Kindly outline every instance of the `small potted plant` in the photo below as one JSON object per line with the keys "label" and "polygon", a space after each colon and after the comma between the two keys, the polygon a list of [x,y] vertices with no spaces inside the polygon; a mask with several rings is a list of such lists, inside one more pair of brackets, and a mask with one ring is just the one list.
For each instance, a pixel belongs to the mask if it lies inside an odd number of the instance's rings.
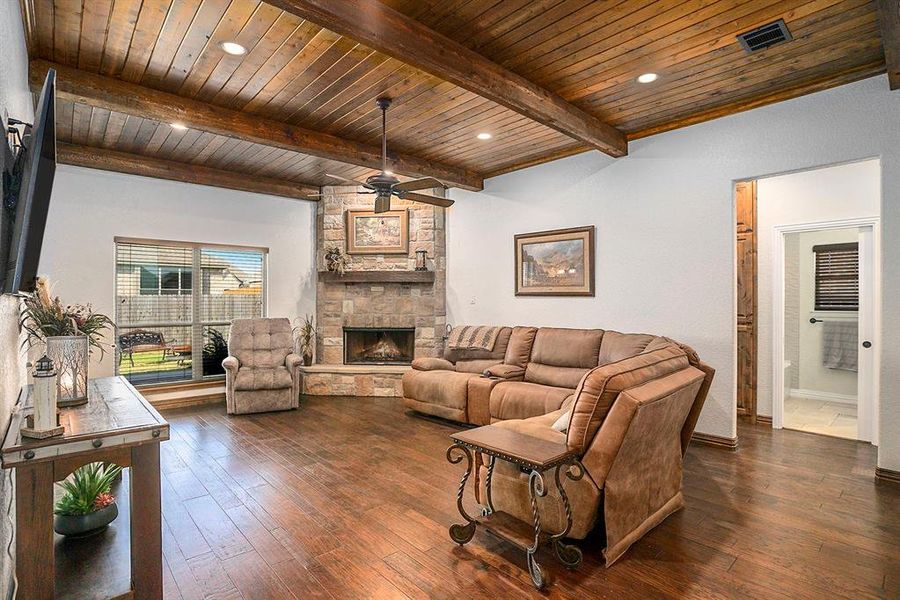
{"label": "small potted plant", "polygon": [[340,247],[336,246],[326,248],[325,257],[325,265],[328,272],[337,272],[342,277],[346,271],[349,264],[349,258]]}
{"label": "small potted plant", "polygon": [[58,501],[55,508],[54,530],[60,535],[82,537],[100,532],[118,517],[118,510],[114,497],[110,492],[113,481],[120,475],[122,468],[117,465],[95,462],[83,466],[75,470],[71,478],[65,480],[60,484],[65,493]]}
{"label": "small potted plant", "polygon": [[302,323],[297,329],[299,351],[302,357],[304,366],[311,366],[314,354],[317,331],[314,322],[314,316],[307,314]]}

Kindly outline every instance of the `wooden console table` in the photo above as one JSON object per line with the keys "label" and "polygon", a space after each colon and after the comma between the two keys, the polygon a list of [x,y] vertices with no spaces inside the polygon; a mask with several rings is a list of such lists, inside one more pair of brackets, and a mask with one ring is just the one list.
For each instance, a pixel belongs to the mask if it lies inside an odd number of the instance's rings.
{"label": "wooden console table", "polygon": [[88,404],[60,410],[60,422],[66,429],[62,436],[40,440],[21,438],[20,429],[25,415],[31,412],[30,386],[23,390],[19,411],[11,419],[0,453],[3,469],[14,468],[16,485],[16,573],[18,580],[18,597],[33,600],[52,599],[55,593],[53,511],[53,483],[64,479],[76,469],[88,463],[102,461],[130,467],[131,555],[132,590],[119,598],[162,599],[162,562],[159,442],[169,439],[169,424],[122,376],[89,380]]}
{"label": "wooden console table", "polygon": [[[585,472],[574,450],[568,449],[566,445],[529,436],[504,428],[489,425],[451,434],[454,443],[447,449],[447,460],[455,464],[467,459],[467,466],[459,485],[457,495],[457,508],[467,524],[453,524],[449,530],[451,539],[461,545],[471,540],[479,524],[493,534],[525,550],[528,570],[535,588],[542,589],[546,582],[542,569],[534,556],[542,541],[550,540],[557,557],[565,567],[576,569],[582,563],[582,552],[578,547],[562,542],[571,530],[573,519],[570,503],[561,481],[561,472],[574,481],[580,480]],[[509,514],[495,510],[491,498],[492,475],[497,458],[530,470],[529,489],[533,517],[531,525]],[[564,505],[567,526],[561,531],[552,535],[542,531],[537,499],[548,495],[543,473],[554,468],[554,481]],[[481,514],[475,517],[469,516],[462,503],[466,483],[474,468],[473,451],[489,457],[485,482],[485,504],[479,506]]]}

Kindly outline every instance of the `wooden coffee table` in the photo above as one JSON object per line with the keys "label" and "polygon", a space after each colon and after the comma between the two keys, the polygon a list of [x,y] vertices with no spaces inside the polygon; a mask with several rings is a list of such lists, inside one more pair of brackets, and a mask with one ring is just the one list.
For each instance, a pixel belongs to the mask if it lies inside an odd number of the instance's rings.
{"label": "wooden coffee table", "polygon": [[[459,485],[457,495],[457,508],[467,523],[452,525],[449,530],[451,540],[462,545],[472,539],[479,524],[493,534],[525,550],[528,570],[535,588],[542,589],[546,582],[542,569],[534,557],[542,542],[549,540],[561,564],[570,569],[576,569],[582,562],[582,552],[578,547],[562,542],[571,530],[573,520],[570,503],[562,483],[561,474],[576,482],[584,476],[584,469],[575,452],[562,443],[556,443],[526,435],[504,428],[489,425],[451,434],[454,443],[447,449],[447,460],[453,464],[459,464],[465,457],[467,466]],[[533,515],[532,523],[527,523],[507,513],[495,510],[491,499],[491,484],[494,467],[498,459],[530,470],[529,491]],[[552,535],[542,531],[537,499],[548,495],[543,474],[554,468],[554,481],[564,505],[567,526],[561,531]],[[473,451],[489,457],[485,482],[485,504],[479,505],[480,515],[473,517],[466,512],[463,503],[465,486],[475,466]]]}

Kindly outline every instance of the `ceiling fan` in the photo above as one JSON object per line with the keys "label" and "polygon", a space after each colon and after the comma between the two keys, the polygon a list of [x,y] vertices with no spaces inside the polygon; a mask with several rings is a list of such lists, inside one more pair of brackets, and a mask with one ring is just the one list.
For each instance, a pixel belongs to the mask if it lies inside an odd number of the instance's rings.
{"label": "ceiling fan", "polygon": [[[399,179],[387,170],[387,155],[386,112],[392,101],[389,97],[378,98],[376,104],[382,112],[382,163],[381,172],[367,178],[365,182],[358,181],[340,176],[328,174],[326,176],[364,187],[370,191],[360,193],[376,195],[374,209],[374,213],[382,213],[390,210],[391,197],[395,196],[402,199],[443,207],[450,207],[455,201],[424,194],[415,193],[415,190],[438,188],[448,189],[446,185],[434,178],[429,177],[401,183]],[[307,197],[314,198],[322,196],[322,194],[313,194]]]}

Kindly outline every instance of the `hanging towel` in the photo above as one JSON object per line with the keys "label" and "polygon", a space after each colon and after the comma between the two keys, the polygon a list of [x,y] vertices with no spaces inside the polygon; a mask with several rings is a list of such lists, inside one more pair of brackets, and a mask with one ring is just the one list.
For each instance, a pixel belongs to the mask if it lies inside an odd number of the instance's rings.
{"label": "hanging towel", "polygon": [[826,320],[823,324],[823,365],[827,368],[858,372],[858,323],[854,321],[846,321]]}
{"label": "hanging towel", "polygon": [[448,337],[448,347],[451,349],[476,349],[492,351],[500,331],[501,327],[491,326],[458,326],[453,327]]}

